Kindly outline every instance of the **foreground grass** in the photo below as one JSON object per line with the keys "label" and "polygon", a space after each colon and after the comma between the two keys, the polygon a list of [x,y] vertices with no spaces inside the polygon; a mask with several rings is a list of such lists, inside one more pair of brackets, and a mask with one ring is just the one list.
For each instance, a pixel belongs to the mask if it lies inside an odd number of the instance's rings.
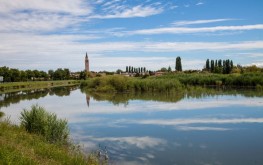
{"label": "foreground grass", "polygon": [[71,86],[76,85],[80,83],[80,81],[74,80],[62,80],[60,81],[42,81],[26,82],[22,82],[4,83],[0,84],[0,93],[12,92],[24,90],[29,90],[33,89],[46,88],[54,87],[67,86]]}
{"label": "foreground grass", "polygon": [[86,158],[83,154],[78,151],[73,149],[68,146],[63,146],[61,145],[48,143],[44,138],[38,135],[29,133],[22,128],[11,124],[7,122],[0,122],[0,164],[17,164],[21,165],[26,164],[42,164],[49,165],[58,164],[75,165],[73,164],[81,165],[88,164],[93,165],[97,164],[95,157],[91,156]]}

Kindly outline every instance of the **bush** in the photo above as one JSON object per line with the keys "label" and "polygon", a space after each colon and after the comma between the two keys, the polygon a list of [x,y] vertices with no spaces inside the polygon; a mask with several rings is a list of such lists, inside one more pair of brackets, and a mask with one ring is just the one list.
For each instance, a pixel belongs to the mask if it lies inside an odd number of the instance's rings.
{"label": "bush", "polygon": [[56,115],[56,114],[51,113],[47,112],[44,108],[37,105],[32,105],[31,110],[27,110],[25,109],[21,112],[21,116],[20,118],[21,122],[21,126],[25,128],[28,132],[42,135],[45,139],[52,143],[67,143],[68,141],[69,130],[68,127],[67,122],[66,120],[58,119]]}

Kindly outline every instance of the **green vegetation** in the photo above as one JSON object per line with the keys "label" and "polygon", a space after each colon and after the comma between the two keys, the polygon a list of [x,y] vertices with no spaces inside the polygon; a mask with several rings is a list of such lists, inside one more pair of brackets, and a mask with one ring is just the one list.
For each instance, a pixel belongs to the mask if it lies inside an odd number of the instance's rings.
{"label": "green vegetation", "polygon": [[22,82],[6,83],[0,84],[0,93],[12,92],[16,91],[27,90],[37,89],[44,88],[54,87],[65,86],[71,86],[76,85],[80,83],[80,81],[74,80],[64,80],[62,81],[44,81],[26,82]]}
{"label": "green vegetation", "polygon": [[111,76],[101,77],[90,79],[81,83],[81,86],[90,89],[91,91],[102,92],[130,92],[134,91],[138,92],[139,91],[144,92],[148,91],[163,92],[169,92],[173,90],[180,90],[182,86],[180,82],[177,80],[173,80],[153,79],[148,79],[130,78],[122,76],[116,75],[115,76]]}
{"label": "green vegetation", "polygon": [[126,72],[129,73],[140,73],[138,74],[142,73],[146,73],[147,71],[146,72],[146,67],[140,67],[126,66]]}
{"label": "green vegetation", "polygon": [[60,68],[54,71],[53,70],[49,70],[48,73],[44,71],[34,70],[20,70],[12,68],[9,68],[5,66],[4,67],[0,67],[0,76],[3,76],[3,81],[6,82],[15,82],[34,81],[38,81],[57,80],[64,80],[75,79],[75,77],[71,76],[70,71],[69,69],[65,68],[64,69]]}
{"label": "green vegetation", "polygon": [[21,126],[25,128],[29,133],[35,133],[41,135],[48,141],[52,143],[60,143],[64,144],[68,142],[69,128],[68,130],[67,121],[65,120],[59,119],[58,120],[56,115],[52,113],[47,112],[44,108],[37,105],[33,105],[30,111],[25,109],[22,111],[20,119],[21,121]]}
{"label": "green vegetation", "polygon": [[32,111],[23,111],[21,119],[21,125],[19,126],[12,125],[9,121],[0,122],[0,164],[43,164],[47,165],[60,164],[70,165],[74,164],[81,165],[85,165],[87,164],[94,165],[98,164],[97,158],[93,155],[86,156],[82,153],[78,147],[71,143],[67,137],[68,134],[67,123],[65,120],[57,119],[56,115],[48,113],[42,107],[36,106],[32,106]]}
{"label": "green vegetation", "polygon": [[259,73],[232,74],[223,74],[201,73],[193,73],[189,74],[183,73],[174,73],[166,74],[162,76],[141,78],[131,78],[117,75],[113,76],[100,77],[87,80],[82,82],[80,86],[87,88],[91,91],[100,92],[145,92],[165,92],[180,91],[184,89],[188,86],[224,86],[249,87],[253,87],[258,89],[262,89],[263,83],[263,73],[261,72]]}
{"label": "green vegetation", "polygon": [[246,87],[250,87],[263,86],[263,72],[258,72],[260,73],[254,73],[234,74],[222,74],[202,73],[194,73],[188,74],[184,73],[174,74],[167,74],[162,76],[156,77],[151,77],[147,79],[157,80],[156,79],[171,81],[176,80],[180,82],[181,84],[186,85],[193,85],[208,86],[212,85],[213,86],[233,86]]}
{"label": "green vegetation", "polygon": [[206,64],[204,70],[208,71],[212,73],[213,73],[230,74],[234,68],[233,61],[228,59],[226,60],[221,60],[221,59],[213,61],[215,60],[208,61],[210,60],[208,59],[207,59]]}
{"label": "green vegetation", "polygon": [[181,58],[179,57],[176,58],[175,66],[175,70],[178,71],[182,71],[182,67]]}
{"label": "green vegetation", "polygon": [[1,112],[0,110],[0,118],[4,116],[4,112]]}

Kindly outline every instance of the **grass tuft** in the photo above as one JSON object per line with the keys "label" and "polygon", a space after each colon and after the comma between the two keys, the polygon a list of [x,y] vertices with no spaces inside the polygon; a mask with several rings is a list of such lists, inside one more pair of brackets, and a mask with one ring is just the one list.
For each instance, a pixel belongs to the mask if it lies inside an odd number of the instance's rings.
{"label": "grass tuft", "polygon": [[21,116],[20,118],[21,122],[21,126],[25,128],[29,133],[35,133],[41,135],[48,141],[52,143],[67,143],[68,139],[69,131],[66,120],[58,119],[56,115],[56,114],[51,113],[47,112],[44,108],[37,105],[32,105],[31,110],[27,110],[25,109],[21,112]]}

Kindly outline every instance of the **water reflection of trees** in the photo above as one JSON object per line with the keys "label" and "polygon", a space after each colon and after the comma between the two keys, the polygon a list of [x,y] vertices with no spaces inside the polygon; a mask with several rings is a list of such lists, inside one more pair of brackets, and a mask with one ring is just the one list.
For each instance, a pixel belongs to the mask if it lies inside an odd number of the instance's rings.
{"label": "water reflection of trees", "polygon": [[91,96],[94,100],[101,101],[107,101],[111,102],[115,105],[123,104],[128,106],[129,100],[141,100],[150,101],[171,102],[177,102],[184,98],[195,98],[214,97],[226,95],[236,96],[238,95],[248,97],[263,97],[263,92],[261,91],[257,91],[253,89],[229,88],[214,88],[192,87],[186,87],[185,89],[179,92],[180,91],[164,92],[141,92],[119,93],[105,93],[91,92],[87,89],[81,88],[82,93],[86,93],[86,96]]}
{"label": "water reflection of trees", "polygon": [[76,86],[72,86],[68,87],[59,87],[44,89],[40,89],[24,91],[14,92],[2,94],[0,94],[0,108],[3,107],[7,107],[11,105],[11,104],[15,104],[18,103],[23,100],[27,100],[38,99],[44,97],[48,95],[55,95],[60,97],[65,96],[69,96],[71,91],[78,89],[78,87]]}

